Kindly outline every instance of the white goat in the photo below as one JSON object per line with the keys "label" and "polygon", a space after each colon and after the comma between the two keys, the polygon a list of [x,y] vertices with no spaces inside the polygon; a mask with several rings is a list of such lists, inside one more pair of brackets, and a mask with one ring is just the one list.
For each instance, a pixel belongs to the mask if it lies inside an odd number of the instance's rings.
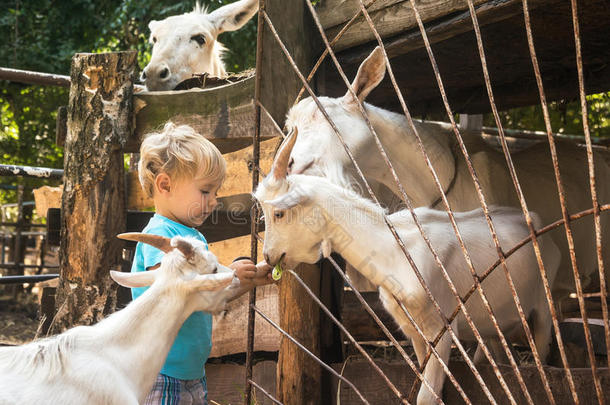
{"label": "white goat", "polygon": [[109,272],[116,282],[126,287],[152,286],[144,293],[125,308],[92,326],[78,326],[57,336],[33,342],[22,346],[0,348],[0,404],[114,404],[121,405],[142,403],[151,389],[182,323],[195,311],[217,312],[224,309],[226,302],[237,295],[241,288],[231,269],[218,264],[215,256],[206,250],[202,242],[192,238],[175,237],[171,240],[160,236],[144,234],[122,234],[123,238],[145,242],[167,252],[157,270],[137,273]]}
{"label": "white goat", "polygon": [[[370,281],[379,287],[382,302],[406,335],[411,338],[419,361],[423,361],[427,348],[426,341],[417,333],[394,298],[398,299],[408,310],[429,341],[433,340],[443,327],[443,323],[384,221],[384,211],[368,200],[321,177],[302,175],[286,175],[288,158],[297,133],[295,129],[279,151],[270,174],[256,190],[255,197],[261,203],[266,221],[266,227],[263,253],[269,264],[281,263],[289,269],[299,263],[314,263],[334,251],[340,254]],[[526,316],[531,323],[537,350],[544,361],[548,353],[551,336],[551,320],[533,248],[529,243],[507,258],[507,265]],[[394,224],[409,253],[446,317],[450,316],[457,304],[432,255],[415,224],[410,212],[404,209],[387,217]],[[456,237],[445,212],[426,208],[418,208],[414,211],[462,298],[474,283]],[[498,259],[496,248],[492,241],[481,208],[473,211],[454,214],[476,271],[480,275]],[[503,270],[499,268],[483,281],[482,286],[503,332],[510,337],[522,332],[521,322]],[[509,249],[528,236],[529,232],[518,209],[493,206],[491,212],[502,249]],[[467,302],[466,307],[483,339],[495,339],[497,334],[477,292]],[[551,239],[541,236],[539,242],[544,248],[543,258],[550,280],[554,277],[561,255]],[[439,362],[433,357],[425,368],[424,376],[439,397],[445,376]],[[461,313],[451,324],[461,340],[474,341],[474,336]],[[445,332],[436,349],[443,361],[448,363],[452,338]],[[421,388],[418,397],[418,404],[434,403],[434,395],[426,388]],[[539,226],[538,216],[532,214]]]}
{"label": "white goat", "polygon": [[[289,173],[325,176],[336,184],[347,186],[353,178],[360,179],[352,163],[334,131],[311,98],[306,98],[292,108],[287,115],[286,128],[298,128],[299,137],[292,152],[289,167]],[[364,108],[414,206],[427,206],[439,201],[440,193],[423,158],[414,133],[403,114],[398,114],[364,103]],[[415,126],[453,210],[468,211],[481,206],[468,168],[461,152],[455,145],[455,137],[449,124],[415,121]],[[320,97],[320,101],[352,152],[368,181],[372,183],[381,183],[396,195],[400,195],[392,175],[378,152],[372,135],[364,120],[352,95],[348,91],[343,98]],[[525,150],[511,155],[529,210],[537,212],[545,225],[562,218],[554,172],[548,145],[542,143]],[[478,135],[467,138],[467,147],[487,202],[491,205],[520,207],[503,155],[487,145]],[[559,164],[567,201],[567,211],[572,214],[592,207],[586,154],[586,150],[569,143],[557,142]],[[575,250],[583,287],[599,278],[593,217],[589,216],[571,223],[575,245]],[[386,68],[381,49],[377,47],[361,65],[351,86],[362,103],[384,77]],[[575,291],[572,267],[565,230],[560,227],[549,233],[562,253],[562,261],[552,291],[557,302]],[[594,153],[598,202],[601,204],[610,203],[610,167],[601,154]],[[602,234],[610,234],[610,215],[601,214]],[[610,261],[610,242],[602,246],[605,262]],[[391,206],[393,194],[387,199],[380,198],[386,206]],[[444,207],[441,202],[437,207]]]}
{"label": "white goat", "polygon": [[193,73],[206,73],[216,77],[226,77],[225,67],[221,57],[226,48],[216,40],[222,32],[238,30],[258,11],[258,0],[240,0],[217,9],[209,13],[197,3],[194,11],[176,16],[172,16],[160,21],[151,21],[148,26],[151,32],[149,41],[153,44],[151,59],[149,63],[142,72],[141,79],[145,84],[148,90],[154,91],[163,90],[172,90],[176,85],[184,80],[191,78]]}

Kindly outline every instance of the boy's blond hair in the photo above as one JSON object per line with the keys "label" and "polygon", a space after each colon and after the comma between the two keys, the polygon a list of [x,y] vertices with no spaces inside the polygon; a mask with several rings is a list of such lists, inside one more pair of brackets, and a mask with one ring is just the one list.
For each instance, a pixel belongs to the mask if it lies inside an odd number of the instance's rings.
{"label": "boy's blond hair", "polygon": [[148,134],[143,141],[140,148],[140,159],[138,165],[139,179],[143,189],[149,197],[153,198],[155,179],[159,173],[166,173],[172,179],[183,179],[187,177],[207,178],[212,182],[221,184],[226,174],[226,163],[218,149],[210,142],[188,125],[177,125],[167,122],[161,132]]}

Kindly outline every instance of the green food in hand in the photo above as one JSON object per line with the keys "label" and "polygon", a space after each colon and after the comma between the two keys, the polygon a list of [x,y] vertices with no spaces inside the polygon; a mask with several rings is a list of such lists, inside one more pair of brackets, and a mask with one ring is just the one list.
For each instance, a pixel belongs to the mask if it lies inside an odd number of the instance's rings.
{"label": "green food in hand", "polygon": [[273,280],[277,281],[281,278],[283,270],[281,267],[282,266],[278,263],[273,269],[272,272],[272,276]]}

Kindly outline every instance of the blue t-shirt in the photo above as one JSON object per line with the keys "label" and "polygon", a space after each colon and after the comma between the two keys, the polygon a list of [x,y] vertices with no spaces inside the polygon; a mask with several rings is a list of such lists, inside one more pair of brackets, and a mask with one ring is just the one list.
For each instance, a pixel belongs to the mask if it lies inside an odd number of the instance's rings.
{"label": "blue t-shirt", "polygon": [[[212,345],[212,314],[198,311],[192,314],[183,324],[169,352],[164,365],[160,372],[165,375],[175,378],[185,380],[199,379],[205,376],[204,365],[210,353]],[[207,242],[201,233],[195,229],[176,222],[158,214],[155,214],[141,233],[161,235],[171,238],[175,236],[189,236],[194,237],[204,242],[207,249]],[[146,271],[146,269],[160,263],[164,253],[158,249],[143,243],[137,243],[133,264],[130,272]],[[132,299],[139,297],[148,287],[132,288]]]}

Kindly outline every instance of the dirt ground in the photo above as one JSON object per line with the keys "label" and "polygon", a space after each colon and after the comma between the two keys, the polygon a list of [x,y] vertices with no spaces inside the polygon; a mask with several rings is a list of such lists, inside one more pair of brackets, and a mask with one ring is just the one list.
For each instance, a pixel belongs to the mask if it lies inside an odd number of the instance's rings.
{"label": "dirt ground", "polygon": [[37,312],[38,308],[37,298],[35,294],[25,292],[18,295],[16,300],[12,294],[5,294],[3,290],[0,294],[0,345],[16,345],[25,343],[30,341],[35,337],[39,323]]}
{"label": "dirt ground", "polygon": [[[39,307],[38,298],[38,287],[35,285],[30,288],[18,288],[17,294],[14,291],[16,287],[7,285],[0,285],[0,345],[16,345],[26,343],[32,340],[36,335],[39,325],[39,318],[38,311]],[[38,264],[37,261],[41,252],[34,247],[27,247],[26,253],[25,264]],[[45,265],[58,265],[58,256],[56,248],[51,248],[46,251],[45,260]],[[43,269],[42,273],[56,273],[58,269]],[[35,274],[35,269],[26,269],[26,274]],[[5,270],[0,268],[0,274],[4,274]]]}

